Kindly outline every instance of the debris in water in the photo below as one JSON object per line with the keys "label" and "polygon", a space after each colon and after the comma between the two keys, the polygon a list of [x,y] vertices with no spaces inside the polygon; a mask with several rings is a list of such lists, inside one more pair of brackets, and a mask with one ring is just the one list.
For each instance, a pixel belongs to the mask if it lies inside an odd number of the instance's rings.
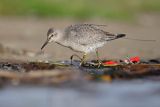
{"label": "debris in water", "polygon": [[[8,60],[4,61],[0,61],[0,80],[1,84],[7,84],[9,80],[10,82],[8,83],[14,84],[13,81],[19,81],[15,83],[19,83],[36,84],[34,83],[43,84],[53,84],[57,83],[58,84],[65,83],[67,84],[69,80],[70,82],[71,83],[77,81],[78,84],[79,79],[84,80],[90,81],[94,80],[106,81],[110,82],[114,79],[129,79],[140,78],[144,78],[152,76],[160,76],[160,61],[156,61],[156,59],[152,59],[135,64],[120,64],[113,66],[102,66],[98,68],[94,66],[79,66],[80,61],[73,61],[73,65],[68,65],[69,61],[63,61],[63,63],[58,62],[57,63],[45,62],[27,62],[14,60],[10,61]],[[108,65],[109,64],[113,65],[119,63],[114,61],[110,60],[111,61],[106,61]],[[67,66],[63,66],[61,65],[65,64],[65,62]],[[55,76],[56,73],[56,78]],[[81,75],[78,74],[83,74]]]}

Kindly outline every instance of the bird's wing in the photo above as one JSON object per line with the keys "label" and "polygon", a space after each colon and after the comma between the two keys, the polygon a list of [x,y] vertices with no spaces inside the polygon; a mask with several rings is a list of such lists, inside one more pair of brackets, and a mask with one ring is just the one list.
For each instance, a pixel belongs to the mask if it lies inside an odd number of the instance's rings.
{"label": "bird's wing", "polygon": [[107,32],[102,30],[103,29],[97,28],[99,27],[96,27],[100,25],[86,24],[81,24],[77,25],[73,25],[66,28],[66,38],[68,38],[68,40],[73,42],[78,43],[82,45],[85,45],[94,44],[98,42],[104,42],[108,40],[110,40],[114,38],[114,35],[111,34]]}
{"label": "bird's wing", "polygon": [[100,27],[107,27],[107,25],[103,25],[93,24],[87,24],[89,25],[97,28],[100,29]]}

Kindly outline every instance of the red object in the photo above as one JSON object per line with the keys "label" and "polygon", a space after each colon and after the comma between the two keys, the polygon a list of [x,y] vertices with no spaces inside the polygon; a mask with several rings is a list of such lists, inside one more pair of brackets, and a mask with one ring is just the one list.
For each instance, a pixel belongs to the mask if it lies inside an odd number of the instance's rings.
{"label": "red object", "polygon": [[107,61],[102,64],[106,65],[114,65],[119,64],[115,61]]}
{"label": "red object", "polygon": [[136,56],[137,57],[131,57],[130,60],[132,62],[137,62],[135,63],[140,62],[140,57]]}

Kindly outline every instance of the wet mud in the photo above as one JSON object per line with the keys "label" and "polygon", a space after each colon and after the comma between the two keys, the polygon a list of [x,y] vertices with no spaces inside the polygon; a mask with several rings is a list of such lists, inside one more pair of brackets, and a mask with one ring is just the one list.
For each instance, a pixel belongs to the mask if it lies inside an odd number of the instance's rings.
{"label": "wet mud", "polygon": [[[105,81],[110,82],[114,80],[127,80],[140,78],[142,79],[155,76],[159,78],[160,78],[160,64],[158,59],[153,59],[151,60],[147,60],[137,64],[128,64],[112,66],[99,66],[101,67],[84,65],[79,67],[80,61],[75,60],[71,66],[70,61],[60,61],[55,63],[51,62],[28,62],[20,61],[16,60],[0,61],[0,83],[1,85],[12,84],[18,84],[16,85],[23,84],[27,84],[52,85],[63,84],[67,84],[67,82],[71,83],[75,83],[76,80],[78,84],[81,80],[90,81]],[[93,62],[95,61],[91,61],[89,62]]]}

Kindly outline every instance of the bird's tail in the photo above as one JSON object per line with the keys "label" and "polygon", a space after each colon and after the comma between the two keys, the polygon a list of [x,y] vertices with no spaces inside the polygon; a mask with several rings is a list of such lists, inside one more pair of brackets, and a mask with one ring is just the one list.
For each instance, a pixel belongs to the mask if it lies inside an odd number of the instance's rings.
{"label": "bird's tail", "polygon": [[[157,40],[152,40],[140,39],[130,38],[126,37],[128,38],[125,37],[127,35],[125,34],[116,34],[114,39],[116,39],[121,38],[131,40],[142,41],[153,42]],[[125,38],[123,38],[124,36]],[[113,40],[113,39],[112,38],[112,40]]]}
{"label": "bird's tail", "polygon": [[116,39],[125,37],[127,35],[125,34],[117,34],[116,37]]}

